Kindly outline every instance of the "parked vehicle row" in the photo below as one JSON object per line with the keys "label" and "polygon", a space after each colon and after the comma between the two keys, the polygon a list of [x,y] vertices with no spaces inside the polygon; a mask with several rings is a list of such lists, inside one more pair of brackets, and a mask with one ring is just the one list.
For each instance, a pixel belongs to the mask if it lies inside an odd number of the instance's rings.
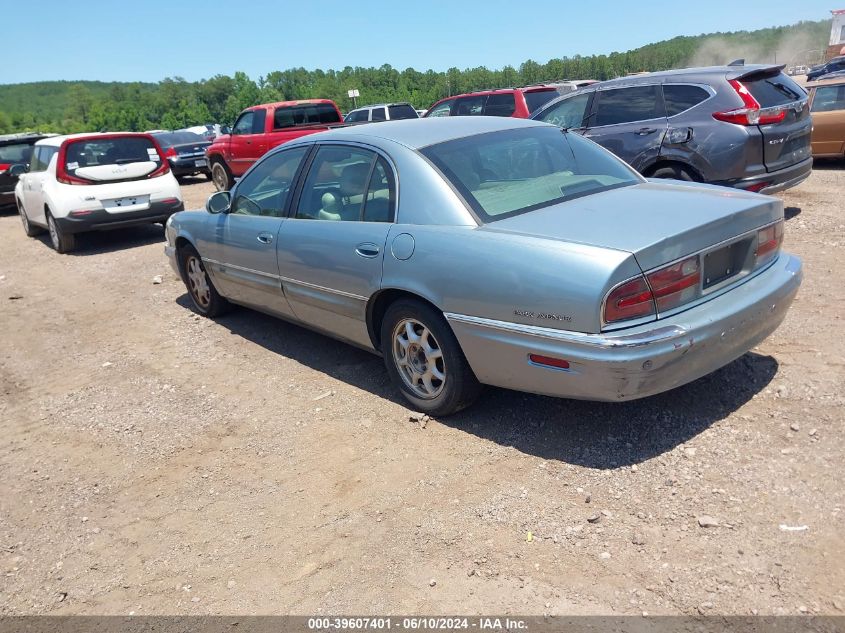
{"label": "parked vehicle row", "polygon": [[801,282],[801,261],[782,251],[783,203],[777,198],[690,182],[648,181],[620,159],[579,134],[546,123],[508,117],[437,117],[346,127],[293,140],[264,155],[230,190],[211,195],[205,210],[177,213],[167,222],[165,251],[200,314],[215,318],[234,302],[310,327],[382,355],[392,382],[414,410],[445,416],[471,404],[484,384],[568,398],[617,401],[643,397],[685,384],[732,361],[766,338],[781,322]]}
{"label": "parked vehicle row", "polygon": [[812,148],[813,156],[821,158],[845,158],[845,72],[843,76],[811,82],[806,85],[810,95],[810,101],[813,119]]}
{"label": "parked vehicle row", "polygon": [[14,205],[14,192],[18,179],[17,172],[21,169],[13,170],[16,165],[24,165],[24,170],[31,160],[34,145],[37,141],[52,135],[37,133],[23,133],[19,134],[0,135],[0,208],[10,205]]}
{"label": "parked vehicle row", "polygon": [[375,104],[355,109],[349,112],[344,118],[344,123],[357,123],[418,118],[420,116],[410,103],[403,102],[395,103]]}
{"label": "parked vehicle row", "polygon": [[211,175],[206,154],[207,148],[211,145],[210,141],[199,135],[185,130],[172,132],[156,132],[152,134],[161,147],[174,175],[178,180],[185,176],[190,176],[201,174],[211,180]]}

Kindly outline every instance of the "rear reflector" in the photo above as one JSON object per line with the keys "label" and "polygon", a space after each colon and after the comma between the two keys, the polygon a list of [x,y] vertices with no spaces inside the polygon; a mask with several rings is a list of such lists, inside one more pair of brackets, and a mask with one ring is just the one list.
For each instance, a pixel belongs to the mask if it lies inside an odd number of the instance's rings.
{"label": "rear reflector", "polygon": [[767,181],[766,182],[756,183],[744,189],[747,191],[754,192],[756,193],[760,191],[771,184],[771,182]]}
{"label": "rear reflector", "polygon": [[529,354],[529,361],[534,364],[548,367],[556,369],[569,369],[570,365],[567,360],[560,359],[534,354]]}
{"label": "rear reflector", "polygon": [[77,210],[69,212],[69,216],[74,217],[83,217],[89,215],[93,213],[93,210]]}
{"label": "rear reflector", "polygon": [[166,198],[161,201],[162,204],[166,204],[170,205],[177,204],[179,203],[179,199],[175,198]]}

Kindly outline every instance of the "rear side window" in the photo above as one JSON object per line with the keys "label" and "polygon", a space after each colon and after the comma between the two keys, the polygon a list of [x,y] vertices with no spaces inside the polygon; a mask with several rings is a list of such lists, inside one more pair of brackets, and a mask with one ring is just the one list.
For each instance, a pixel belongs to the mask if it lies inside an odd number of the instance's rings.
{"label": "rear side window", "polygon": [[409,104],[398,104],[396,105],[392,105],[388,107],[390,118],[391,120],[410,119],[419,118],[416,112]]}
{"label": "rear side window", "polygon": [[488,97],[486,105],[484,109],[484,114],[488,116],[497,116],[508,117],[512,115],[516,109],[514,93],[505,93],[503,94],[493,94]]}
{"label": "rear side window", "polygon": [[668,84],[663,86],[664,99],[666,111],[666,115],[670,117],[681,113],[693,107],[706,100],[710,95],[706,90],[698,86],[677,84],[678,85]]}
{"label": "rear side window", "polygon": [[49,165],[49,163],[55,153],[57,152],[58,148],[53,146],[36,146],[31,158],[30,168],[29,172],[38,172],[45,171]]}
{"label": "rear side window", "polygon": [[372,108],[372,114],[371,121],[384,121],[386,118],[386,112],[384,107]]}
{"label": "rear side window", "polygon": [[341,120],[334,105],[321,103],[319,104],[308,104],[277,108],[274,114],[274,129],[282,129],[302,125],[325,124],[339,123]]}
{"label": "rear side window", "polygon": [[526,92],[524,94],[529,112],[532,113],[539,108],[558,96],[559,96],[558,90],[551,89],[549,90],[545,90]]}
{"label": "rear side window", "polygon": [[65,168],[68,173],[75,174],[77,169],[107,165],[120,165],[141,162],[158,162],[160,158],[157,150],[151,139],[143,137],[112,137],[114,138],[82,140],[68,143],[65,155]]}
{"label": "rear side window", "polygon": [[804,90],[790,78],[782,73],[751,80],[743,79],[739,80],[748,90],[762,108],[777,106],[787,104],[802,99],[806,94]]}
{"label": "rear side window", "polygon": [[565,129],[582,127],[586,110],[590,97],[590,93],[582,93],[565,99],[551,106],[536,117],[540,120],[557,125]]}
{"label": "rear side window", "polygon": [[845,110],[845,84],[841,85],[834,85],[817,87],[815,93],[813,100],[812,111],[817,112],[821,112],[841,110]]}
{"label": "rear side window", "polygon": [[354,111],[348,114],[346,118],[346,122],[363,122],[368,121],[369,110],[359,110],[358,111]]}
{"label": "rear side window", "polygon": [[598,108],[593,126],[603,126],[661,118],[664,114],[663,104],[658,91],[658,86],[637,86],[632,87],[598,91],[596,95],[598,100]]}
{"label": "rear side window", "polygon": [[233,128],[233,135],[239,135],[249,134],[253,133],[253,120],[255,117],[255,111],[249,111],[242,114],[238,119]]}

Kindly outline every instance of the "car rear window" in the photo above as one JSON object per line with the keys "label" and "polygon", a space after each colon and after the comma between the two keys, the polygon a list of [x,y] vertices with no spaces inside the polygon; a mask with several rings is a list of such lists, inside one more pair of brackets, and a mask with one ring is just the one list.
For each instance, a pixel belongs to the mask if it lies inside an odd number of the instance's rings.
{"label": "car rear window", "polygon": [[421,150],[453,185],[470,205],[481,221],[487,223],[561,202],[615,188],[642,182],[636,173],[621,161],[579,135],[566,133],[558,128],[545,127],[509,130],[477,135],[436,144]]}
{"label": "car rear window", "polygon": [[77,169],[105,165],[121,165],[131,163],[152,161],[157,163],[160,159],[157,149],[151,139],[144,137],[111,137],[109,138],[72,141],[67,145],[65,157],[65,167],[68,173],[74,174]]}
{"label": "car rear window", "polygon": [[340,123],[341,119],[335,107],[331,104],[306,104],[300,105],[277,108],[274,114],[274,129],[280,129],[302,125]]}
{"label": "car rear window", "polygon": [[706,100],[710,95],[705,89],[698,86],[679,84],[668,84],[663,86],[664,99],[666,111],[666,115],[670,117],[681,113],[693,107]]}
{"label": "car rear window", "polygon": [[389,117],[391,120],[410,119],[418,118],[418,115],[414,108],[407,104],[398,104],[396,105],[392,105],[388,107],[389,113]]}
{"label": "car rear window", "polygon": [[29,163],[32,153],[32,144],[27,143],[13,144],[0,146],[0,163],[6,164]]}
{"label": "car rear window", "polygon": [[187,132],[177,132],[161,134],[155,134],[154,136],[159,143],[164,149],[172,146],[186,144],[202,142],[203,143],[207,142],[206,138],[196,133],[185,131]]}
{"label": "car rear window", "polygon": [[786,75],[782,73],[755,78],[739,80],[763,108],[782,105],[799,100],[806,96],[806,92],[799,85]]}
{"label": "car rear window", "polygon": [[524,94],[529,112],[532,113],[540,107],[560,95],[557,90],[551,88],[547,90],[540,90],[525,92]]}

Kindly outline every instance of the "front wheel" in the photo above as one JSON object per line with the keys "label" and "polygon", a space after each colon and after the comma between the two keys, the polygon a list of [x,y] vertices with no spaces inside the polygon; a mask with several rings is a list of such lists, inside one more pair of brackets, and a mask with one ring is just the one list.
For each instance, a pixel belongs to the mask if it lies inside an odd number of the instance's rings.
{"label": "front wheel", "polygon": [[58,253],[63,254],[70,252],[75,248],[75,235],[63,231],[56,222],[51,213],[47,211],[47,218],[48,230],[52,246]]}
{"label": "front wheel", "polygon": [[393,383],[416,410],[432,415],[449,415],[469,406],[478,396],[481,386],[468,364],[450,327],[441,314],[429,306],[419,301],[402,299],[392,304],[386,312],[381,329],[381,347],[388,373]]}
{"label": "front wheel", "polygon": [[234,179],[228,167],[221,160],[215,160],[211,167],[211,179],[217,191],[229,191],[234,185]]}
{"label": "front wheel", "polygon": [[200,256],[192,246],[185,246],[180,250],[179,254],[183,279],[196,311],[205,316],[211,318],[221,315],[229,309],[230,305],[228,301],[219,294],[208,276]]}

